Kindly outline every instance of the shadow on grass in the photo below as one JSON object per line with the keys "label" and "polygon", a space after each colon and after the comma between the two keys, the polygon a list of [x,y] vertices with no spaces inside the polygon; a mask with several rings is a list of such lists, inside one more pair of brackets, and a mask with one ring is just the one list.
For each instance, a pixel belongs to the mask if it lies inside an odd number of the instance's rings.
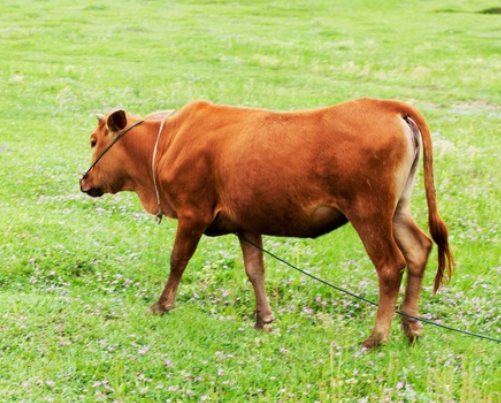
{"label": "shadow on grass", "polygon": [[492,7],[494,8],[490,8],[482,10],[477,13],[481,14],[497,15],[501,15],[501,7]]}
{"label": "shadow on grass", "polygon": [[[501,7],[491,7],[493,8],[489,8],[474,12],[473,13],[478,14],[493,15],[501,15]],[[473,12],[468,11],[459,9],[449,8],[445,8],[447,9],[439,9],[434,12],[439,13],[471,13]]]}

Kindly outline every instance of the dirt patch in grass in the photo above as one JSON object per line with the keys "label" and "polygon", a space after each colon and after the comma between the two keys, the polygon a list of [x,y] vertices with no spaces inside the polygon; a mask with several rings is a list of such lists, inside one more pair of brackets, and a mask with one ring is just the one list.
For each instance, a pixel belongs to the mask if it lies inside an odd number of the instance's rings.
{"label": "dirt patch in grass", "polygon": [[501,106],[490,103],[489,101],[479,99],[477,100],[466,101],[458,102],[453,104],[453,108],[460,109],[464,109],[468,110],[475,109],[482,109],[492,111],[501,111]]}

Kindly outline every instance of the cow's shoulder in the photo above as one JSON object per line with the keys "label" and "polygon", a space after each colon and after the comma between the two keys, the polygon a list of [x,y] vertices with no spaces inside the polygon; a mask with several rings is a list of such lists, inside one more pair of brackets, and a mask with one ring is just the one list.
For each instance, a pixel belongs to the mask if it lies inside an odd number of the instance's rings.
{"label": "cow's shoulder", "polygon": [[278,112],[269,111],[265,109],[253,108],[241,106],[236,106],[221,104],[215,104],[209,101],[205,100],[197,100],[188,103],[180,110],[189,114],[195,113],[197,114],[201,113],[214,114],[216,115],[221,114],[226,114],[230,113],[239,116],[245,115],[266,114],[275,114]]}
{"label": "cow's shoulder", "polygon": [[206,100],[194,100],[196,101],[192,101],[187,104],[181,109],[180,113],[184,113],[189,114],[198,113],[204,110],[210,109],[215,107],[216,106],[212,103]]}

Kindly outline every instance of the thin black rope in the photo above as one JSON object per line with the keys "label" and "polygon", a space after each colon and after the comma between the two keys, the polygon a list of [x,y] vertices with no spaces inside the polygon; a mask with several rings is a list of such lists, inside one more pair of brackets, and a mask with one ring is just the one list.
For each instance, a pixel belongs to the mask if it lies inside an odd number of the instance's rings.
{"label": "thin black rope", "polygon": [[[240,234],[236,233],[238,237],[248,243],[287,266],[288,266],[309,277],[338,291],[345,294],[374,306],[378,307],[379,304],[343,288],[337,286],[298,267],[283,259],[246,238]],[[455,328],[450,326],[444,325],[434,321],[420,317],[415,316],[398,310],[396,310],[396,313],[414,320],[441,328],[481,339],[492,341],[501,344],[501,340],[493,337],[475,333],[465,330]]]}

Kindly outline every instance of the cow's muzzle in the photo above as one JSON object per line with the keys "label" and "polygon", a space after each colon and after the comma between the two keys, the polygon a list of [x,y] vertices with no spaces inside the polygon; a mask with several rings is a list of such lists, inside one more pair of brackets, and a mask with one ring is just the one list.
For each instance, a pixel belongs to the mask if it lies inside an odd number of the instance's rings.
{"label": "cow's muzzle", "polygon": [[80,180],[80,189],[82,192],[87,194],[92,197],[99,197],[103,195],[104,193],[101,189],[90,186],[86,181],[88,175],[86,173]]}

